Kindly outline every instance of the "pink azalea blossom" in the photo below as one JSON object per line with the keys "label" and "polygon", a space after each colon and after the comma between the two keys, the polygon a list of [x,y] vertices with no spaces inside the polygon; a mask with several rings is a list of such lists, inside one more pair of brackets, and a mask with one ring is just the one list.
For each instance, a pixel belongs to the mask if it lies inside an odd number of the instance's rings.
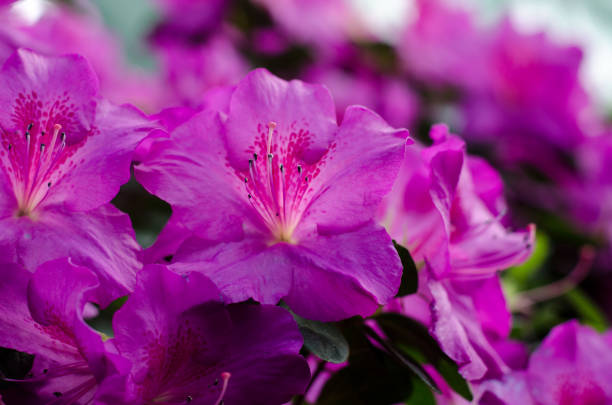
{"label": "pink azalea blossom", "polygon": [[125,304],[116,314],[113,323],[115,337],[112,341],[121,355],[129,359],[133,365],[128,377],[124,402],[131,404],[157,403],[164,404],[187,403],[207,405],[221,403],[263,405],[281,404],[292,396],[303,392],[310,376],[306,362],[299,354],[302,338],[290,314],[282,308],[249,304],[237,304],[226,306],[220,301],[220,293],[210,280],[198,273],[182,277],[159,265],[147,266],[140,275],[138,287]]}
{"label": "pink azalea blossom", "polygon": [[479,30],[470,14],[458,7],[452,7],[443,0],[415,0],[415,19],[406,18],[407,25],[397,44],[398,52],[407,71],[411,74],[435,87],[454,86],[472,88],[481,86],[482,78],[488,74],[486,66],[483,62],[486,56],[489,45],[487,37]]}
{"label": "pink azalea blossom", "polygon": [[282,298],[298,313],[308,318],[335,320],[358,314],[369,314],[395,294],[401,275],[401,266],[388,234],[373,222],[374,211],[382,198],[390,189],[404,154],[407,132],[391,128],[377,115],[362,107],[349,107],[340,126],[336,124],[333,101],[325,88],[296,81],[285,82],[262,70],[256,70],[240,83],[232,95],[227,118],[211,111],[203,112],[172,132],[170,139],[157,141],[147,157],[136,169],[137,179],[152,193],[168,201],[173,207],[173,218],[195,235],[183,243],[174,257],[173,269],[180,272],[200,271],[212,278],[229,300],[235,302],[253,298],[262,303],[275,303]]}
{"label": "pink azalea blossom", "polygon": [[608,335],[601,335],[589,327],[579,325],[577,321],[569,321],[554,328],[531,356],[526,370],[514,372],[498,380],[491,380],[483,384],[483,398],[489,398],[494,403],[510,405],[519,404],[549,405],[564,404],[607,404],[612,402],[612,343]]}
{"label": "pink azalea blossom", "polygon": [[408,151],[398,179],[379,214],[393,238],[407,247],[417,263],[423,263],[424,267],[419,276],[419,291],[417,295],[405,297],[390,305],[388,309],[402,312],[428,325],[444,351],[457,362],[463,375],[470,380],[478,380],[488,375],[500,375],[510,370],[493,343],[507,338],[510,326],[510,317],[496,272],[524,261],[531,252],[534,234],[532,225],[523,231],[509,232],[503,224],[505,206],[501,180],[495,171],[482,160],[466,156],[464,142],[458,137],[450,134],[444,125],[433,126],[431,133],[434,144],[429,147],[414,148]]}
{"label": "pink azalea blossom", "polygon": [[84,322],[82,312],[85,305],[92,298],[99,284],[95,274],[86,268],[74,265],[68,260],[62,259],[41,265],[33,275],[16,265],[2,265],[3,274],[0,278],[0,289],[3,299],[0,303],[3,316],[0,320],[0,346],[36,355],[30,378],[18,382],[31,396],[29,400],[23,392],[13,399],[10,392],[3,393],[7,405],[18,404],[62,403],[89,404],[99,394],[114,386],[117,371],[126,365],[124,361],[112,354],[107,353],[101,336]]}
{"label": "pink azalea blossom", "polygon": [[172,41],[155,45],[155,51],[160,61],[162,73],[164,80],[164,97],[165,107],[175,105],[182,105],[199,108],[205,101],[203,97],[206,91],[216,87],[236,84],[248,71],[248,64],[238,52],[229,35],[218,34],[210,37],[204,41],[191,44]]}
{"label": "pink azalea blossom", "polygon": [[519,163],[529,165],[536,168],[553,180],[562,181],[570,169],[567,164],[568,156],[589,132],[594,133],[599,125],[593,121],[593,106],[579,78],[579,71],[582,60],[582,52],[579,47],[558,45],[542,33],[529,35],[520,33],[506,20],[491,32],[491,47],[486,52],[487,75],[481,77],[482,87],[466,94],[461,108],[465,124],[463,130],[470,141],[490,146],[496,154],[496,159],[507,165]]}
{"label": "pink azalea blossom", "polygon": [[20,49],[5,63],[0,72],[0,124],[1,132],[0,169],[0,253],[5,260],[23,265],[31,271],[45,261],[67,256],[96,270],[105,288],[101,292],[105,297],[103,302],[129,290],[134,282],[134,274],[140,267],[140,249],[135,241],[129,218],[108,203],[129,178],[133,150],[152,128],[149,122],[135,108],[114,106],[97,96],[98,87],[96,78],[88,63],[79,56],[45,57]]}

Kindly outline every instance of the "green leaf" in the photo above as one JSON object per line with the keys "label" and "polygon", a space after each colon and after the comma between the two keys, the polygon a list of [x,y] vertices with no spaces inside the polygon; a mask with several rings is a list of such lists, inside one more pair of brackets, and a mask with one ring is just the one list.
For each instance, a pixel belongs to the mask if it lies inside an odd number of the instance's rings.
{"label": "green leaf", "polygon": [[437,393],[441,393],[436,383],[416,360],[412,356],[409,352],[401,352],[386,340],[379,336],[377,332],[376,332],[368,326],[365,326],[366,333],[375,341],[387,350],[387,352],[401,364],[409,369],[421,380],[428,385],[431,389]]}
{"label": "green leaf", "polygon": [[468,383],[459,373],[457,364],[446,356],[440,360],[436,366],[437,370],[451,388],[465,399],[469,401],[474,400]]}
{"label": "green leaf", "polygon": [[404,403],[408,405],[436,405],[436,401],[434,396],[432,392],[428,386],[424,382],[417,378],[412,379],[412,391],[408,399]]}
{"label": "green leaf", "polygon": [[339,329],[335,324],[309,320],[292,313],[295,320],[304,339],[304,346],[313,354],[325,361],[333,363],[342,363],[347,361],[349,354],[349,346],[347,341]]}
{"label": "green leaf", "polygon": [[593,301],[583,292],[580,289],[576,288],[565,294],[565,298],[569,301],[572,306],[578,313],[582,322],[601,332],[605,331],[608,327],[608,323],[605,316]]}
{"label": "green leaf", "polygon": [[124,304],[128,300],[128,295],[118,298],[112,302],[105,308],[99,311],[99,314],[95,318],[87,319],[86,323],[106,337],[113,337],[114,335],[112,327],[112,319],[116,311],[118,311]]}
{"label": "green leaf", "polygon": [[362,368],[350,365],[336,372],[324,386],[316,403],[318,405],[388,405],[401,402],[410,396],[412,388],[412,376],[403,369],[393,360],[381,351],[373,348],[380,356],[380,363],[372,364],[372,368]]}
{"label": "green leaf", "polygon": [[437,342],[429,333],[427,329],[420,323],[412,319],[396,313],[384,313],[374,317],[374,318],[393,346],[407,355],[413,358],[422,358],[424,362],[433,365],[453,390],[467,400],[471,401],[473,397],[468,384],[463,377],[459,374],[457,365],[442,351]]}
{"label": "green leaf", "polygon": [[418,286],[418,272],[415,264],[408,250],[401,245],[393,241],[395,247],[402,263],[403,269],[400,287],[397,296],[402,297],[407,295],[416,293]]}

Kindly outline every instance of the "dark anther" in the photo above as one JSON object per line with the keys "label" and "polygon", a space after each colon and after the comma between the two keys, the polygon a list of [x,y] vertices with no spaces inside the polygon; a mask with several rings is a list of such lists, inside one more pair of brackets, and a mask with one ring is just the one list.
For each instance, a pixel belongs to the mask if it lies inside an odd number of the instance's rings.
{"label": "dark anther", "polygon": [[303,173],[302,172],[302,168],[299,164],[297,167],[297,169],[299,174]]}
{"label": "dark anther", "polygon": [[53,392],[53,395],[58,398],[62,396],[62,394],[63,393],[59,392],[55,391],[57,392]]}
{"label": "dark anther", "polygon": [[52,184],[53,183],[49,182],[47,184],[48,188],[50,188]]}
{"label": "dark anther", "polygon": [[61,138],[62,142],[65,142],[66,138],[66,136],[65,132],[62,132],[61,134]]}
{"label": "dark anther", "polygon": [[246,176],[244,179],[245,184],[246,183],[248,183],[248,179]]}
{"label": "dark anther", "polygon": [[252,198],[251,194],[248,194],[248,198],[251,199]]}
{"label": "dark anther", "polygon": [[185,402],[189,403],[193,401],[193,397],[189,395],[187,397],[186,395]]}
{"label": "dark anther", "polygon": [[8,147],[9,152],[12,148],[12,144],[9,144]]}
{"label": "dark anther", "polygon": [[33,123],[30,123],[27,128],[28,132],[29,131],[33,128]]}
{"label": "dark anther", "polygon": [[306,182],[308,182],[308,176],[306,176],[305,179]]}
{"label": "dark anther", "polygon": [[282,163],[280,166],[280,171],[283,172],[284,171],[284,167]]}
{"label": "dark anther", "polygon": [[268,154],[268,159],[272,159],[273,158],[273,154],[271,153]]}
{"label": "dark anther", "polygon": [[214,385],[216,385],[214,386],[218,385],[219,381],[218,377],[217,380],[216,378],[213,384]]}
{"label": "dark anther", "polygon": [[43,143],[41,143],[40,146],[40,151],[43,152],[44,152],[46,145]]}
{"label": "dark anther", "polygon": [[46,374],[48,371],[48,369],[43,369],[43,373]]}
{"label": "dark anther", "polygon": [[254,160],[257,160],[258,155],[256,154],[258,153],[254,153],[253,156]]}

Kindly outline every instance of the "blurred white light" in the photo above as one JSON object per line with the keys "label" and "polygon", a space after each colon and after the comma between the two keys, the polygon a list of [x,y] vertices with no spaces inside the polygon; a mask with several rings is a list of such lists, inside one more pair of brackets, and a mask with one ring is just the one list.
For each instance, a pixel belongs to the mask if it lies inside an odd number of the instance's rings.
{"label": "blurred white light", "polygon": [[48,4],[45,0],[21,0],[12,5],[11,11],[14,12],[24,19],[24,21],[29,24],[33,24],[41,18]]}
{"label": "blurred white light", "polygon": [[378,1],[374,0],[350,0],[352,6],[367,25],[374,35],[383,40],[390,42],[394,42],[399,36],[401,31],[416,12],[415,6],[413,0],[384,0]]}

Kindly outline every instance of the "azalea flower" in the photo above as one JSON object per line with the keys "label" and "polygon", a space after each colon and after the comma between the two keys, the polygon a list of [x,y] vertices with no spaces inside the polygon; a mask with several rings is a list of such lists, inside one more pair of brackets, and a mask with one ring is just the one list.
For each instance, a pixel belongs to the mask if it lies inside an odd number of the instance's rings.
{"label": "azalea flower", "polygon": [[572,167],[567,163],[575,148],[590,134],[599,133],[601,125],[595,118],[594,106],[581,82],[579,72],[583,57],[580,47],[559,45],[542,33],[528,35],[520,33],[509,21],[505,21],[489,34],[490,49],[483,53],[488,73],[480,78],[482,86],[466,94],[461,103],[461,111],[465,124],[463,131],[471,142],[489,147],[495,154],[496,160],[511,168],[518,163],[536,168],[550,179],[559,182],[571,174]]}
{"label": "azalea flower", "polygon": [[412,75],[436,88],[443,88],[447,86],[459,86],[463,88],[472,88],[481,86],[483,77],[488,73],[483,63],[489,48],[489,42],[486,35],[479,31],[471,15],[457,5],[453,7],[442,0],[416,0],[414,14],[405,18],[406,26],[396,45],[398,53],[406,70]]}
{"label": "azalea flower", "polygon": [[164,83],[163,89],[165,106],[177,104],[194,107],[199,107],[205,102],[203,96],[207,90],[212,89],[218,86],[235,85],[248,71],[248,63],[239,53],[232,41],[230,35],[216,34],[203,41],[194,43],[175,41],[161,41],[152,44],[160,62]]}
{"label": "azalea flower", "polygon": [[549,405],[566,403],[579,404],[606,404],[612,402],[612,341],[610,333],[602,335],[587,326],[583,326],[574,320],[555,327],[532,354],[526,369],[509,374],[498,380],[493,380],[483,383],[483,397],[500,404],[528,404]]}
{"label": "azalea flower", "polygon": [[332,99],[325,88],[296,81],[286,82],[273,76],[264,70],[255,70],[238,85],[231,98],[227,119],[212,111],[203,112],[172,132],[169,140],[161,138],[152,146],[149,154],[136,169],[137,179],[151,192],[169,202],[173,209],[173,218],[194,234],[181,245],[174,257],[173,269],[178,272],[201,271],[212,279],[232,303],[252,298],[262,303],[275,304],[282,298],[297,313],[310,319],[335,320],[358,314],[369,315],[396,293],[401,275],[401,265],[387,232],[373,221],[374,212],[382,197],[390,190],[404,153],[407,131],[393,129],[374,113],[362,107],[348,107],[341,125],[337,127]]}
{"label": "azalea flower", "polygon": [[498,375],[511,371],[496,348],[496,343],[506,341],[510,327],[510,317],[496,272],[525,261],[531,253],[534,240],[534,226],[515,232],[508,231],[504,225],[505,205],[503,198],[503,185],[497,173],[483,160],[466,156],[464,141],[449,132],[443,124],[432,127],[431,136],[435,143],[429,147],[414,148],[408,153],[396,184],[380,210],[379,217],[386,225],[394,239],[408,248],[414,259],[422,268],[419,277],[419,290],[417,295],[402,298],[391,304],[388,309],[402,312],[419,320],[429,327],[445,352],[458,364],[463,375],[470,380],[477,380],[489,375]]}
{"label": "azalea flower", "polygon": [[31,397],[30,403],[24,393],[13,398],[10,392],[2,393],[4,401],[8,404],[91,404],[98,392],[103,393],[106,389],[105,381],[112,387],[117,370],[125,366],[125,361],[106,353],[101,335],[86,324],[82,317],[84,305],[92,298],[99,283],[94,273],[84,267],[76,266],[66,258],[42,264],[33,275],[16,264],[2,264],[3,275],[0,279],[0,289],[3,299],[0,304],[3,315],[0,321],[0,346],[10,348],[35,355],[34,365],[28,379],[18,382]]}
{"label": "azalea flower", "polygon": [[101,304],[131,289],[135,273],[140,267],[140,249],[135,241],[129,218],[108,203],[129,178],[133,150],[152,128],[147,119],[135,109],[127,106],[115,106],[97,97],[98,86],[96,77],[88,63],[80,56],[45,57],[26,50],[19,50],[9,58],[0,71],[0,141],[0,254],[4,260],[22,265],[31,271],[43,262],[67,256],[96,270],[105,288],[101,293]]}
{"label": "azalea flower", "polygon": [[280,307],[249,304],[237,304],[226,306],[220,301],[220,293],[210,280],[198,273],[182,277],[159,264],[146,267],[140,274],[138,287],[125,304],[115,315],[113,322],[115,337],[112,341],[121,355],[130,360],[133,365],[127,380],[125,402],[131,404],[168,404],[185,403],[215,405],[222,404],[279,404],[304,391],[310,375],[306,361],[299,354],[302,344],[302,338],[290,314]]}

